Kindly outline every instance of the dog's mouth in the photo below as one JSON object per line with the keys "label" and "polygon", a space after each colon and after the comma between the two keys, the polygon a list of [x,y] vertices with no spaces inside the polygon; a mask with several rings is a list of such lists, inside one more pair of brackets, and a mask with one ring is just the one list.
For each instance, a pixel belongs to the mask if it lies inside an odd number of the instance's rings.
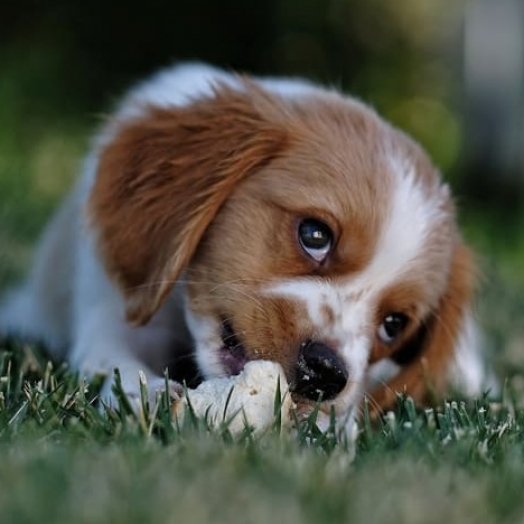
{"label": "dog's mouth", "polygon": [[238,375],[243,369],[248,359],[244,347],[238,338],[233,329],[231,322],[223,319],[221,336],[223,345],[220,351],[220,355],[222,364],[229,375]]}

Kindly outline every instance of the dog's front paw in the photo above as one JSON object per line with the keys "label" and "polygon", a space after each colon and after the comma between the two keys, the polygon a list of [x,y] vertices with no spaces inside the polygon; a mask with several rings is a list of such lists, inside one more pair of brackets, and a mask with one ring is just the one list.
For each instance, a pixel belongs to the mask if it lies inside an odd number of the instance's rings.
{"label": "dog's front paw", "polygon": [[100,393],[101,407],[107,406],[112,409],[122,409],[131,410],[137,413],[144,408],[146,403],[152,409],[167,392],[172,403],[178,400],[183,396],[184,392],[183,386],[178,382],[160,377],[148,377],[140,371],[134,379],[128,376],[122,377],[117,369],[112,379],[106,381]]}
{"label": "dog's front paw", "polygon": [[162,396],[168,395],[171,402],[175,402],[184,396],[184,387],[178,382],[160,377],[154,377],[144,382],[142,373],[140,376],[141,383],[145,385],[148,393],[148,399],[151,404],[156,404]]}

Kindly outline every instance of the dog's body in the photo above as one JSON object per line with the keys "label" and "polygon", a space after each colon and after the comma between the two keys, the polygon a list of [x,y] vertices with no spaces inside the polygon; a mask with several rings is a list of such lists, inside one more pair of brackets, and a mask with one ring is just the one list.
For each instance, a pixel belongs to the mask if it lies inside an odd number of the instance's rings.
{"label": "dog's body", "polygon": [[[56,355],[67,358],[82,374],[109,373],[118,366],[126,392],[138,395],[138,370],[145,372],[151,391],[163,385],[163,370],[180,362],[193,353],[202,378],[238,373],[247,360],[262,358],[280,362],[304,411],[320,396],[327,411],[332,405],[340,418],[352,414],[364,390],[372,394],[379,408],[387,408],[401,390],[423,401],[429,387],[441,392],[452,376],[468,393],[479,393],[483,378],[476,331],[470,308],[474,274],[471,258],[458,233],[449,192],[419,147],[359,102],[301,80],[244,79],[204,65],[192,64],[166,70],[128,93],[115,116],[98,137],[78,183],[46,232],[27,283],[8,297],[0,311],[0,330],[43,340]],[[111,398],[110,380],[102,395]]]}

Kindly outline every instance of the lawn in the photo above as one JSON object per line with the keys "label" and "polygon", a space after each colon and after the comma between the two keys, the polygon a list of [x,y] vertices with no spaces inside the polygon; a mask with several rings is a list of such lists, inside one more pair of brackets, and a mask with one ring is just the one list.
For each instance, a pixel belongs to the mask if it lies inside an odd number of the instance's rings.
{"label": "lawn", "polygon": [[[467,237],[480,253],[485,275],[479,299],[479,313],[492,354],[493,365],[504,386],[501,396],[496,400],[476,399],[465,402],[453,396],[435,409],[416,411],[409,399],[399,399],[398,408],[375,427],[362,422],[356,445],[338,441],[332,434],[319,434],[312,423],[292,433],[275,429],[258,438],[247,432],[234,438],[226,429],[210,433],[203,422],[188,418],[182,429],[174,426],[165,405],[153,418],[140,419],[125,411],[99,410],[94,404],[99,383],[84,384],[60,363],[47,363],[44,349],[4,340],[0,349],[0,523],[54,523],[243,522],[349,522],[364,523],[521,522],[524,517],[524,327],[521,320],[524,307],[523,244],[518,237],[524,221],[519,215],[499,226],[496,210],[486,214],[466,208],[462,216]],[[21,106],[16,84],[6,80],[0,88],[0,291],[22,276],[29,263],[31,248],[48,215],[72,181],[97,119],[83,113],[77,118],[42,111],[32,114]]]}

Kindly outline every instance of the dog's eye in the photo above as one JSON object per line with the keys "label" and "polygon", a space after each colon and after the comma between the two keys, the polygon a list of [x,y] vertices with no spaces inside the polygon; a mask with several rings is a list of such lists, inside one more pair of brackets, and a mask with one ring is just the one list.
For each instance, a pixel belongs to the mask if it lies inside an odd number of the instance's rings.
{"label": "dog's eye", "polygon": [[405,328],[408,322],[407,316],[401,313],[390,313],[385,316],[381,324],[378,329],[378,335],[381,341],[386,344],[391,344],[397,339]]}
{"label": "dog's eye", "polygon": [[333,235],[329,227],[324,223],[315,219],[305,219],[300,224],[298,230],[299,241],[304,251],[316,261],[321,262],[325,259],[332,247]]}

